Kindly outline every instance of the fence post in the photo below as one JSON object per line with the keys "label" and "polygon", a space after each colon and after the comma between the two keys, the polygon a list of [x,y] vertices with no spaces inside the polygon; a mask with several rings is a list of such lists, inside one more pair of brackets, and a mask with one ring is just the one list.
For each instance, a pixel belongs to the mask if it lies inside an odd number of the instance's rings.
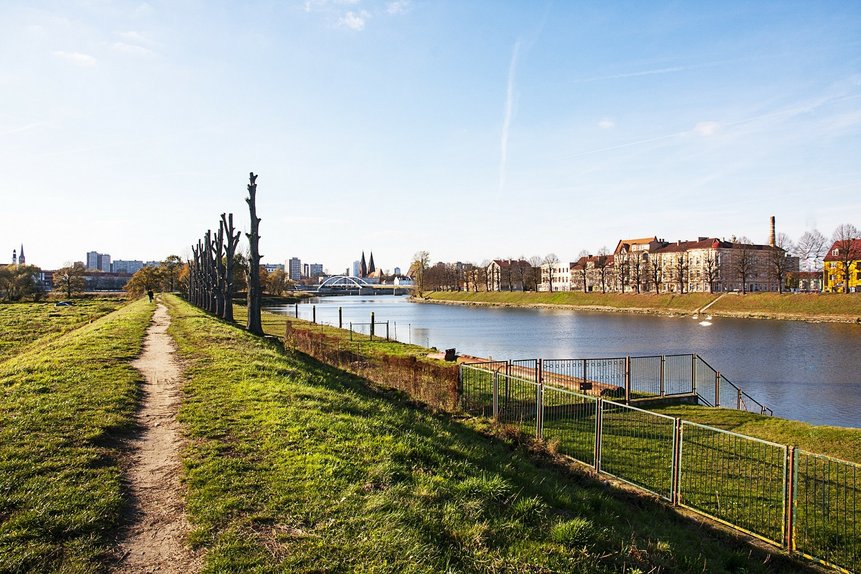
{"label": "fence post", "polygon": [[543,383],[538,383],[536,391],[536,439],[543,439]]}
{"label": "fence post", "polygon": [[342,307],[339,307],[338,312],[338,325],[339,329],[343,329],[343,324]]}
{"label": "fence post", "polygon": [[312,323],[315,323],[316,325],[316,305],[313,305],[312,308]]}
{"label": "fence post", "polygon": [[665,356],[661,354],[660,361],[660,396],[665,396]]}
{"label": "fence post", "polygon": [[720,407],[720,392],[721,378],[720,371],[716,371],[715,380],[715,398],[714,407]]}
{"label": "fence post", "polygon": [[386,340],[389,341],[390,339],[389,325],[389,321],[386,321]]}
{"label": "fence post", "polygon": [[692,394],[697,394],[697,386],[696,379],[697,367],[697,363],[698,355],[692,353],[691,389]]}
{"label": "fence post", "polygon": [[630,404],[631,378],[631,360],[630,355],[626,355],[625,360],[625,373],[624,377],[625,395],[625,403]]}
{"label": "fence post", "polygon": [[742,392],[741,387],[737,388],[737,410],[741,410],[742,406]]}
{"label": "fence post", "polygon": [[371,312],[370,323],[370,339],[373,340],[374,334],[374,326],[375,316],[374,312]]}
{"label": "fence post", "polygon": [[795,534],[797,487],[797,451],[795,446],[789,446],[787,449],[787,466],[785,512],[786,524],[785,541],[786,549],[791,555],[796,549],[796,538]]}
{"label": "fence post", "polygon": [[598,397],[596,401],[596,426],[594,452],[594,466],[596,474],[601,472],[601,449],[603,425],[603,406],[604,402],[602,398]]}
{"label": "fence post", "polygon": [[295,304],[295,318],[298,318],[299,314],[298,311],[298,304],[299,303]]}
{"label": "fence post", "polygon": [[354,340],[353,339],[353,333],[352,322],[349,323],[350,337],[350,341]]}
{"label": "fence post", "polygon": [[492,395],[492,405],[493,417],[496,422],[500,421],[499,420],[499,374],[497,370],[494,370],[493,380]]}
{"label": "fence post", "polygon": [[540,385],[543,381],[543,359],[539,358],[537,361],[536,383]]}
{"label": "fence post", "polygon": [[671,498],[673,506],[678,506],[680,502],[681,461],[682,449],[682,420],[679,418],[675,418],[674,428],[673,447],[672,477],[671,480]]}

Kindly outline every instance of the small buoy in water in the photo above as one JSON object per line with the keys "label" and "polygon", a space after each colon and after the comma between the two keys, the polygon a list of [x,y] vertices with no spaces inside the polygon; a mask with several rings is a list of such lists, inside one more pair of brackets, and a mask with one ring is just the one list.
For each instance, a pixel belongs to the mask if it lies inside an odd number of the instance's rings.
{"label": "small buoy in water", "polygon": [[701,326],[710,326],[713,324],[709,321],[702,321],[698,323]]}

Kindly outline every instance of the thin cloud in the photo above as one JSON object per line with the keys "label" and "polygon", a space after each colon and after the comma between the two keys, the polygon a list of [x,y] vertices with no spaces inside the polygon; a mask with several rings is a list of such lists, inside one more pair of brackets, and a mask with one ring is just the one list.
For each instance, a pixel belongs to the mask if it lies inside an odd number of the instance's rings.
{"label": "thin cloud", "polygon": [[27,131],[41,127],[46,127],[51,125],[45,122],[36,122],[29,124],[12,128],[0,129],[0,136],[5,136],[23,132]]}
{"label": "thin cloud", "polygon": [[602,129],[612,129],[615,127],[615,123],[613,120],[605,118],[605,119],[600,120],[597,125]]}
{"label": "thin cloud", "polygon": [[408,10],[410,6],[409,0],[396,0],[388,3],[386,10],[388,14],[395,15],[405,14]]}
{"label": "thin cloud", "polygon": [[700,122],[694,126],[693,131],[700,135],[704,137],[712,136],[720,129],[720,125],[718,122],[710,121]]}
{"label": "thin cloud", "polygon": [[362,31],[365,27],[367,21],[370,17],[370,15],[367,11],[363,10],[359,12],[349,11],[338,20],[338,25],[344,27],[357,31]]}
{"label": "thin cloud", "polygon": [[56,57],[71,64],[82,67],[92,67],[96,65],[97,60],[92,56],[78,52],[55,51],[51,53]]}
{"label": "thin cloud", "polygon": [[129,54],[141,56],[148,56],[153,54],[152,50],[142,46],[120,42],[115,42],[112,46],[114,50]]}
{"label": "thin cloud", "polygon": [[499,189],[502,190],[505,184],[507,164],[509,132],[514,109],[516,68],[520,49],[520,41],[515,42],[509,68],[507,90],[505,111],[501,136],[500,141],[500,162]]}

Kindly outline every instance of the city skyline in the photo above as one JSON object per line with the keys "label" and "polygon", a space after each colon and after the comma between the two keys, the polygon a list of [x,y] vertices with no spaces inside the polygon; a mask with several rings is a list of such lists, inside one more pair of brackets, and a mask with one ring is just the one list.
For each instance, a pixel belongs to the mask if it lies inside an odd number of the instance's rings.
{"label": "city skyline", "polygon": [[555,253],[565,262],[626,237],[658,235],[670,240],[743,235],[764,243],[770,214],[793,240],[812,227],[828,236],[839,223],[857,223],[861,208],[861,49],[861,6],[850,3],[726,3],[716,6],[597,4],[578,5],[310,0],[276,5],[256,2],[226,6],[125,2],[19,3],[0,6],[0,32],[15,49],[0,53],[0,87],[5,95],[0,117],[0,245],[26,246],[28,262],[53,269],[95,248],[126,258],[153,260],[175,254],[188,259],[192,242],[229,211],[246,231],[245,185],[249,170],[258,174],[263,261],[278,264],[301,252],[334,273],[351,266],[356,245],[370,245],[384,268],[408,267],[414,253],[426,249],[434,261],[471,261]]}

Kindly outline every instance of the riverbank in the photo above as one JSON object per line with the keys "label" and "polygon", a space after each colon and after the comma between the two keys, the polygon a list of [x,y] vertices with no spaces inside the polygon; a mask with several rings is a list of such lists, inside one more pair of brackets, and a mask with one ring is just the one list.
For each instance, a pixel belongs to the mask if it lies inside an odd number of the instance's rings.
{"label": "riverbank", "polygon": [[560,292],[427,292],[413,300],[417,302],[464,305],[508,307],[555,308],[602,312],[618,312],[673,316],[692,315],[707,307],[707,313],[712,316],[723,317],[861,324],[861,294],[798,294],[752,293],[743,295],[734,293],[718,294],[639,294]]}

